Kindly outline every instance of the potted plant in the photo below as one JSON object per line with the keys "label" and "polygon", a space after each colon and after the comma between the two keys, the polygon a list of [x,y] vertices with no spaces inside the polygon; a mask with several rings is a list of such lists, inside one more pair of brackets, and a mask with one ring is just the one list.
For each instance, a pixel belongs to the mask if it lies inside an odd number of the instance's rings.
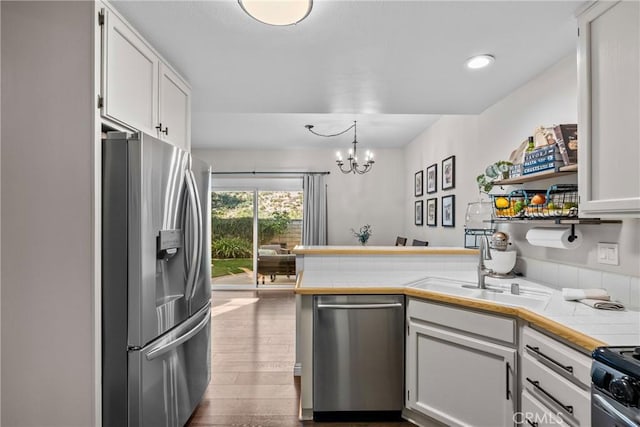
{"label": "potted plant", "polygon": [[486,167],[484,174],[478,175],[476,179],[477,184],[480,191],[481,192],[489,193],[492,189],[494,185],[494,181],[508,178],[509,167],[513,165],[511,162],[502,160],[494,163]]}
{"label": "potted plant", "polygon": [[361,245],[365,245],[372,234],[371,230],[371,226],[369,224],[363,225],[365,226],[360,227],[359,231],[356,231],[352,228],[351,230],[354,236],[357,238]]}

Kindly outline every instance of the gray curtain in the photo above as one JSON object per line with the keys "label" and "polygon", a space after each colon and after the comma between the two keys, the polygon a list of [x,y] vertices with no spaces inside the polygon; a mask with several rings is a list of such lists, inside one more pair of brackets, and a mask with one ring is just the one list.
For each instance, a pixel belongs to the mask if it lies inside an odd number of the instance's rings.
{"label": "gray curtain", "polygon": [[318,174],[308,174],[303,176],[303,222],[302,245],[327,245],[327,188],[325,182],[325,176]]}

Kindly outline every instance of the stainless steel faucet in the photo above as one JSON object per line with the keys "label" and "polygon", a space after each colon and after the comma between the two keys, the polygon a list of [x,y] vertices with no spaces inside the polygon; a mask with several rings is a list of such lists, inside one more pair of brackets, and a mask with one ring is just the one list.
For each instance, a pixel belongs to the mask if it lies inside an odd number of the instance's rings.
{"label": "stainless steel faucet", "polygon": [[487,275],[489,275],[493,271],[485,266],[485,261],[492,259],[488,237],[485,235],[480,238],[479,253],[479,261],[477,269],[478,279],[478,289],[486,289],[485,279]]}

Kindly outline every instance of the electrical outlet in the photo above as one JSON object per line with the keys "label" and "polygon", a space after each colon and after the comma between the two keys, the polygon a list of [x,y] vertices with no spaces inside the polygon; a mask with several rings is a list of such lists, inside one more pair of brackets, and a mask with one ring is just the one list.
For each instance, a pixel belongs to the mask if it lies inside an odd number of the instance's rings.
{"label": "electrical outlet", "polygon": [[619,265],[619,251],[617,243],[605,243],[601,242],[597,244],[597,262],[601,264]]}

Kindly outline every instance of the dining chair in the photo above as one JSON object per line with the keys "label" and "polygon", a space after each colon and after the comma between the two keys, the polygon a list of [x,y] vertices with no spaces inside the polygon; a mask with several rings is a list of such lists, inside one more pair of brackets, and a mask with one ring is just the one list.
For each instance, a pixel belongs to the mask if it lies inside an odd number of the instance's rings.
{"label": "dining chair", "polygon": [[415,239],[413,239],[412,246],[428,246],[428,242],[426,241],[419,240]]}
{"label": "dining chair", "polygon": [[407,239],[406,237],[402,237],[398,236],[396,239],[395,246],[406,246]]}

